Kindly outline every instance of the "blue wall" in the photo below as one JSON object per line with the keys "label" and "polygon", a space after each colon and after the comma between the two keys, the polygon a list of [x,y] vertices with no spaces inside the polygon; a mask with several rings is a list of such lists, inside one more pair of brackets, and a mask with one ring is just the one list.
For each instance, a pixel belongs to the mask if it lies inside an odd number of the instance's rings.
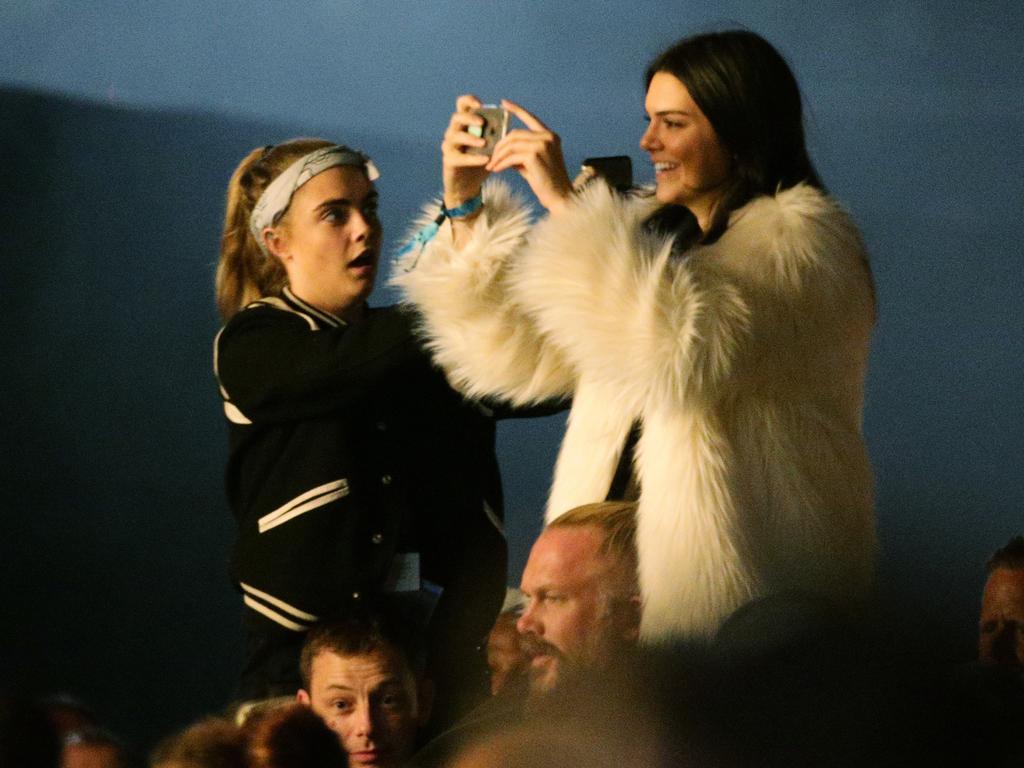
{"label": "blue wall", "polygon": [[[227,700],[238,662],[237,601],[224,580],[231,526],[220,489],[225,441],[209,366],[210,340],[217,327],[211,288],[224,186],[233,166],[250,147],[296,135],[327,135],[363,147],[378,160],[390,248],[414,212],[438,188],[438,142],[457,93],[519,99],[561,133],[570,167],[587,155],[631,152],[639,179],[652,176],[636,144],[642,129],[642,68],[654,52],[684,33],[729,25],[746,25],[774,41],[792,62],[806,94],[812,151],[829,188],[853,210],[871,250],[881,305],[864,424],[877,473],[882,552],[880,594],[899,634],[949,659],[969,656],[987,554],[1024,528],[1024,410],[1022,402],[1024,243],[1024,58],[1020,46],[1024,4],[852,3],[745,2],[527,2],[310,2],[233,2],[123,3],[14,0],[0,5],[0,196],[5,250],[2,358],[8,362],[1,408],[0,485],[6,531],[0,540],[0,679],[77,690],[139,744]],[[557,418],[502,427],[501,450],[507,479],[515,581],[537,526],[561,424]]]}

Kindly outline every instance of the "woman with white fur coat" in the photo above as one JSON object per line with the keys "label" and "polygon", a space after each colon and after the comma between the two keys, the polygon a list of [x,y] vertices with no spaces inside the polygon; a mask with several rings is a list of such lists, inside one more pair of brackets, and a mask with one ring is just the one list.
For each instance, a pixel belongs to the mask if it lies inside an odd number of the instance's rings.
{"label": "woman with white fur coat", "polygon": [[[489,157],[467,151],[483,144],[472,129],[482,124],[475,97],[461,96],[444,138],[444,219],[432,240],[423,235],[396,281],[423,316],[423,331],[452,384],[471,396],[495,396],[523,404],[571,394],[573,402],[545,517],[608,497],[620,461],[632,460],[631,487],[639,492],[638,543],[643,610],[642,635],[648,642],[711,636],[729,613],[756,597],[795,590],[849,605],[865,597],[872,579],[875,547],[872,475],[861,429],[865,374],[875,310],[873,285],[862,241],[847,213],[826,195],[805,149],[799,88],[787,64],[772,46],[754,33],[735,31],[684,38],[657,57],[648,70],[645,108],[650,122],[640,142],[656,167],[655,196],[620,195],[598,180],[573,191],[555,134],[521,106],[502,102],[527,127],[509,132]],[[481,189],[487,175],[516,168],[550,215],[533,226],[527,209],[497,182]]]}

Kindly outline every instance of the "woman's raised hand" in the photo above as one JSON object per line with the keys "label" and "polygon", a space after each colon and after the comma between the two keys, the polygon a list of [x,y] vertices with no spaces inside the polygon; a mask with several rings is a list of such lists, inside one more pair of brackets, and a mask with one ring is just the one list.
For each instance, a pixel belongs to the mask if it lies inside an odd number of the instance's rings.
{"label": "woman's raised hand", "polygon": [[467,147],[483,147],[487,141],[469,132],[469,128],[484,125],[484,120],[474,112],[483,105],[475,95],[467,94],[459,97],[442,142],[444,201],[447,208],[454,208],[479,194],[484,181],[490,173],[515,168],[528,183],[542,206],[553,212],[560,209],[573,190],[562,155],[559,136],[547,128],[537,117],[514,102],[502,99],[502,104],[527,127],[513,130],[497,143],[491,157],[467,152]]}
{"label": "woman's raised hand", "polygon": [[561,209],[574,189],[566,169],[558,135],[550,130],[535,116],[514,102],[502,99],[502,105],[526,125],[526,129],[512,130],[498,142],[486,168],[489,172],[499,172],[508,168],[515,168],[528,183],[541,204],[552,213]]}
{"label": "woman's raised hand", "polygon": [[448,208],[454,208],[478,195],[485,180],[490,172],[486,167],[489,161],[487,156],[465,152],[467,147],[481,147],[486,144],[486,140],[468,132],[469,126],[483,126],[484,120],[473,112],[483,105],[475,95],[467,94],[458,97],[455,111],[450,120],[442,142],[444,202]]}

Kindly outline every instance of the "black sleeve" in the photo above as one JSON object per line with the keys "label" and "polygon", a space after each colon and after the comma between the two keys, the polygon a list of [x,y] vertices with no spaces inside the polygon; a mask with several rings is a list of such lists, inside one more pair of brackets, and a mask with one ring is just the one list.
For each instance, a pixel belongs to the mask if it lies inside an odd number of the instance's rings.
{"label": "black sleeve", "polygon": [[405,367],[422,366],[424,354],[416,344],[409,314],[393,308],[371,310],[360,322],[344,327],[313,330],[302,317],[267,306],[248,308],[235,316],[220,333],[215,344],[215,367],[223,396],[250,421],[261,422],[313,417],[357,402],[385,380],[400,374]]}
{"label": "black sleeve", "polygon": [[505,401],[489,397],[482,398],[479,402],[495,420],[544,417],[553,415],[568,410],[572,404],[571,396],[564,397],[552,398],[531,405],[515,406]]}

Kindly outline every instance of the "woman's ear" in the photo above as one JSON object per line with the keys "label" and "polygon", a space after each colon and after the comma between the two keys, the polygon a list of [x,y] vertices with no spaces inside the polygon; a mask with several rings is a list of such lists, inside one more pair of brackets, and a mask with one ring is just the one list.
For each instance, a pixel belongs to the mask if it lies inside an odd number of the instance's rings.
{"label": "woman's ear", "polygon": [[283,263],[290,260],[291,258],[288,248],[287,239],[279,228],[269,227],[265,227],[261,234],[263,243],[269,253]]}

